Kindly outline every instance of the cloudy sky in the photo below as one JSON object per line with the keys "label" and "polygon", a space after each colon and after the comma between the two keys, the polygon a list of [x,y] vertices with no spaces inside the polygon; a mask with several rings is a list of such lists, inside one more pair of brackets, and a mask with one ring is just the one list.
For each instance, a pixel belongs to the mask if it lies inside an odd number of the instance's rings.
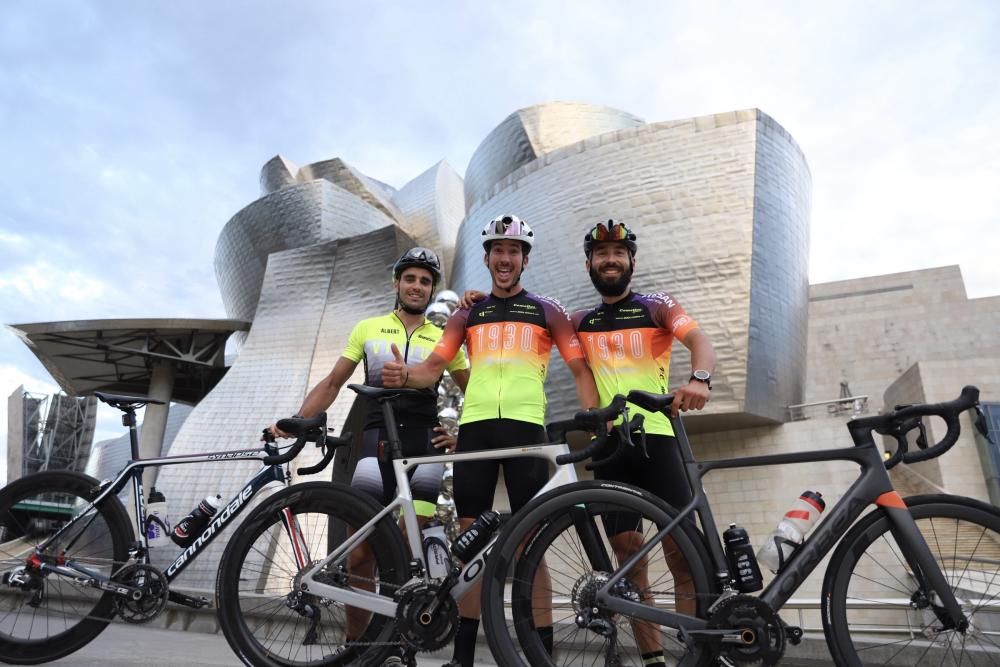
{"label": "cloudy sky", "polygon": [[[819,282],[959,263],[971,297],[1000,295],[1000,85],[1000,3],[985,2],[542,2],[193,2],[155,3],[28,0],[2,3],[0,23],[0,324],[117,317],[225,317],[211,265],[217,234],[231,215],[257,197],[259,167],[278,152],[299,165],[339,156],[374,177],[398,187],[443,157],[462,174],[472,152],[489,131],[514,109],[550,100],[584,101],[624,109],[652,122],[753,107],[761,108],[792,133],[808,158],[813,180],[811,281]],[[6,439],[6,397],[20,384],[33,391],[50,392],[55,384],[21,341],[0,330],[0,438]],[[102,414],[99,438],[117,434],[113,416]]]}

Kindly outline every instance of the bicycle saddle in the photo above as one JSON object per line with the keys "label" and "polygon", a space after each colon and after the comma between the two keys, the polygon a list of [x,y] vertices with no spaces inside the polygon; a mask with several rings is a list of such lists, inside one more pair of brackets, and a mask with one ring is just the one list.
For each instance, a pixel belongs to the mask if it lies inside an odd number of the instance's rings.
{"label": "bicycle saddle", "polygon": [[424,393],[417,389],[409,388],[392,388],[376,387],[367,385],[349,384],[348,387],[356,393],[369,399],[378,401],[390,399],[399,396],[411,396],[420,395]]}
{"label": "bicycle saddle", "polygon": [[159,405],[163,405],[164,401],[159,400],[144,396],[135,396],[121,395],[94,391],[93,395],[103,402],[110,406],[124,411],[133,410],[148,404]]}
{"label": "bicycle saddle", "polygon": [[628,401],[646,410],[653,412],[661,411],[669,407],[673,400],[673,395],[669,394],[656,394],[639,390],[631,390],[627,397]]}

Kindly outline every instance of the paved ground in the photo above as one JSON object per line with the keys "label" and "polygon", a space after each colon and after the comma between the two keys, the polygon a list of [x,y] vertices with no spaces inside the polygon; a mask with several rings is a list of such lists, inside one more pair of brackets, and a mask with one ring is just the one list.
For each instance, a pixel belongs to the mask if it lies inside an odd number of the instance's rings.
{"label": "paved ground", "polygon": [[[64,667],[133,667],[137,665],[144,667],[213,667],[242,665],[235,657],[222,635],[188,631],[177,631],[138,626],[129,626],[115,623],[111,625],[91,643],[76,653],[63,659],[46,664]],[[439,657],[426,657],[419,660],[419,667],[440,667],[451,655],[443,655]],[[476,664],[486,667],[490,664],[484,662]]]}

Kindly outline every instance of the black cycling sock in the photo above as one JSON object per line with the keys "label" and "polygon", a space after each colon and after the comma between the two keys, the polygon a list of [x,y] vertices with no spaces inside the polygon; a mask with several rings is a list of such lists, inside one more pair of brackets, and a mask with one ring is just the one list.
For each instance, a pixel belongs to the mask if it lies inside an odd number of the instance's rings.
{"label": "black cycling sock", "polygon": [[641,657],[644,667],[666,667],[663,650],[658,650],[651,652],[642,654]]}
{"label": "black cycling sock", "polygon": [[553,626],[543,626],[536,629],[545,650],[549,656],[553,655]]}
{"label": "black cycling sock", "polygon": [[453,663],[456,663],[458,667],[474,667],[474,658],[479,625],[479,619],[461,617],[459,627],[456,635],[454,644]]}

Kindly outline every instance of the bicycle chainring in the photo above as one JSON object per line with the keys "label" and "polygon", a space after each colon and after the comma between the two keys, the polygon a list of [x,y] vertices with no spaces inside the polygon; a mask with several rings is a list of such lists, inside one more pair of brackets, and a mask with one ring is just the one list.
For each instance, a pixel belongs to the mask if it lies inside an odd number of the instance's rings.
{"label": "bicycle chainring", "polygon": [[726,638],[715,642],[719,656],[739,665],[776,665],[784,654],[786,642],[784,626],[777,614],[768,604],[758,598],[747,595],[735,595],[720,602],[713,611],[708,624],[708,629],[733,631]]}
{"label": "bicycle chainring", "polygon": [[459,612],[457,604],[451,595],[447,595],[440,603],[431,615],[425,611],[438,595],[439,585],[420,582],[405,585],[398,591],[397,596],[399,600],[396,616],[397,629],[404,644],[418,651],[434,651],[447,645],[455,635],[459,622]]}
{"label": "bicycle chainring", "polygon": [[127,566],[121,570],[113,577],[113,581],[135,589],[134,594],[116,595],[113,599],[116,613],[125,623],[136,624],[149,622],[158,616],[165,607],[168,597],[168,583],[162,571],[150,565],[140,563]]}

